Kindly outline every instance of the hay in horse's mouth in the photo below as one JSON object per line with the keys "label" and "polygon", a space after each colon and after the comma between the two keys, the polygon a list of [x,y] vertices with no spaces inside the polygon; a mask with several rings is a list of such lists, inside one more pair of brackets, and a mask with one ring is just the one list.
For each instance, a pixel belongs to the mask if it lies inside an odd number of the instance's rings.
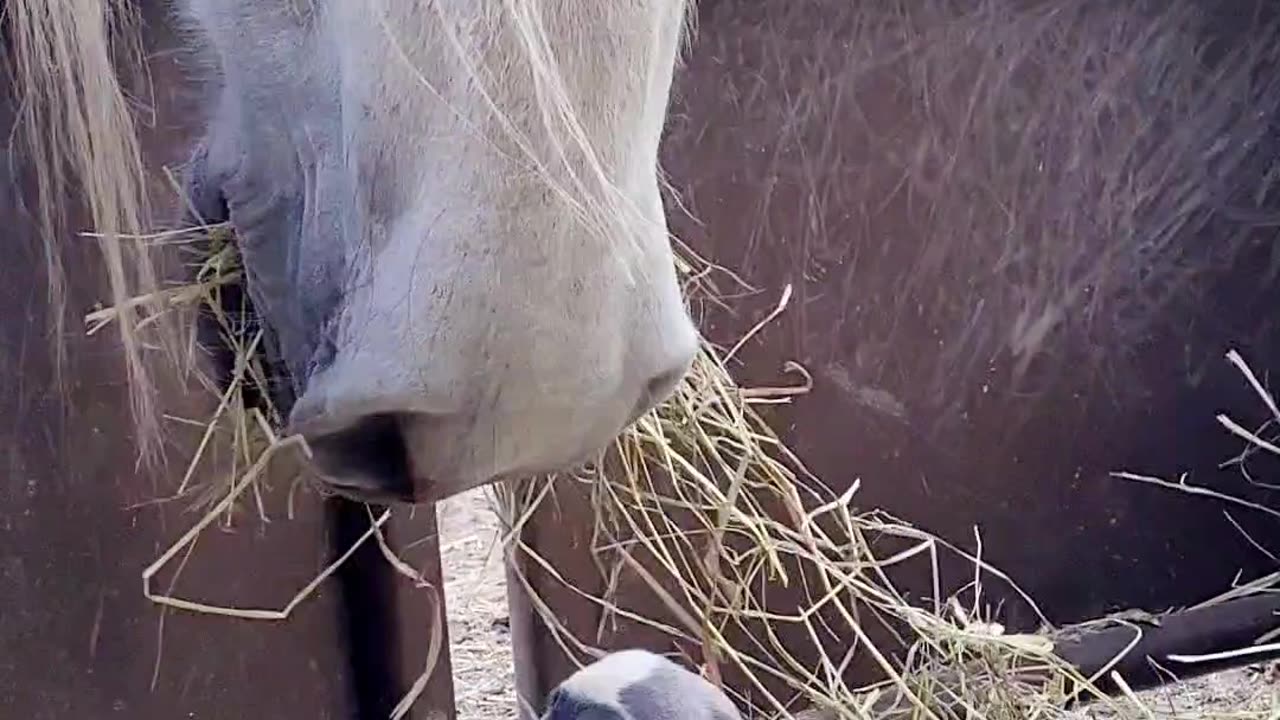
{"label": "hay in horse's mouth", "polygon": [[[213,364],[215,381],[224,393],[235,383],[239,383],[244,409],[255,408],[264,412],[274,429],[281,431],[293,400],[290,385],[282,363],[266,351],[266,336],[270,330],[257,312],[247,288],[234,228],[228,222],[201,233],[195,253],[221,259],[215,270],[221,279],[213,290],[201,298],[196,329],[197,340]],[[209,273],[207,259],[199,267],[197,273]]]}
{"label": "hay in horse's mouth", "polygon": [[[234,230],[226,221],[215,225],[201,224],[160,235],[183,238],[182,249],[195,257],[182,285],[164,290],[158,304],[135,298],[130,308],[196,309],[190,347],[203,349],[212,361],[214,377],[199,371],[193,351],[187,368],[219,401],[206,422],[184,421],[204,428],[172,500],[194,491],[196,506],[205,509],[203,516],[142,572],[143,593],[153,603],[190,612],[252,620],[284,621],[371,538],[396,574],[404,576],[432,596],[433,620],[425,669],[396,707],[391,717],[402,718],[421,695],[439,660],[444,620],[438,590],[390,549],[380,530],[391,517],[389,508],[370,518],[369,528],[279,609],[226,607],[156,592],[152,587],[157,575],[185,550],[189,553],[197,538],[220,517],[228,517],[249,493],[261,519],[267,519],[261,490],[277,457],[295,449],[314,462],[317,455],[346,476],[372,476],[377,490],[325,476],[317,489],[360,502],[384,504],[389,500],[411,500],[412,486],[396,417],[375,417],[356,428],[319,437],[314,450],[302,435],[279,436],[293,400],[292,387],[264,347],[264,329],[246,292]],[[206,488],[192,487],[196,471],[213,446],[229,439],[231,469]],[[130,315],[119,307],[97,308],[85,317],[90,333]],[[287,499],[289,517],[293,516],[292,488]],[[146,325],[152,318],[142,318],[138,326]]]}
{"label": "hay in horse's mouth", "polygon": [[[218,400],[209,418],[182,422],[204,426],[204,432],[171,499],[194,495],[196,508],[209,508],[226,496],[240,476],[282,435],[291,435],[286,420],[293,401],[292,386],[281,362],[267,351],[269,329],[261,320],[244,285],[244,273],[233,227],[227,222],[200,224],[193,220],[184,228],[138,239],[175,244],[184,258],[182,283],[169,286],[156,295],[133,298],[126,307],[96,307],[84,317],[89,335],[122,318],[123,313],[157,305],[163,312],[195,310],[186,362],[188,372]],[[377,479],[379,490],[363,489],[361,483],[336,478],[341,472],[332,468],[321,480],[321,488],[363,501],[404,499],[410,485],[402,442],[390,431],[395,423],[374,419],[377,432],[357,442],[351,433],[339,432],[321,437],[317,444],[326,460],[366,478]],[[194,483],[197,472],[218,435],[229,433],[231,467],[224,480],[199,488]],[[143,317],[135,321],[142,328],[154,322],[156,317]]]}
{"label": "hay in horse's mouth", "polygon": [[[234,279],[219,285],[216,292],[204,300],[198,322],[202,325],[203,344],[212,357],[219,387],[226,393],[237,382],[243,411],[263,411],[274,431],[306,436],[312,456],[311,468],[323,488],[353,500],[378,504],[414,501],[414,483],[404,431],[405,418],[393,412],[367,417],[351,426],[325,428],[292,427],[287,421],[295,400],[285,364],[262,348],[263,342],[250,347],[245,340],[272,331],[255,310],[250,295],[243,286],[243,273],[238,273]],[[233,230],[221,238],[211,232],[208,251],[226,254],[238,260]],[[240,368],[255,368],[254,372],[245,372]]]}
{"label": "hay in horse's mouth", "polygon": [[[328,428],[293,427],[288,420],[294,403],[293,386],[283,361],[264,348],[271,329],[256,311],[249,293],[243,285],[243,273],[238,272],[234,278],[221,284],[203,300],[198,320],[203,347],[211,355],[220,391],[238,395],[239,413],[262,412],[275,432],[305,437],[310,449],[312,476],[327,490],[357,501],[383,504],[414,501],[414,483],[404,431],[405,418],[392,412],[363,418],[354,425]],[[234,229],[222,233],[208,232],[208,251],[233,258],[227,263],[239,267]],[[259,338],[256,344],[246,339]]]}

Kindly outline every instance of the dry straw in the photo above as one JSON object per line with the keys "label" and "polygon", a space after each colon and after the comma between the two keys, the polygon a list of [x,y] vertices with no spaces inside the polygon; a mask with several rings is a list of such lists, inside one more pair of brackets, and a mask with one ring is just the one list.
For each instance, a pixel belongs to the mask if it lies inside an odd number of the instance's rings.
{"label": "dry straw", "polygon": [[[1055,656],[1049,636],[1007,633],[983,613],[978,569],[1004,577],[974,556],[973,604],[968,607],[940,594],[936,571],[939,554],[960,550],[885,513],[857,508],[858,482],[838,494],[808,472],[755,411],[755,405],[785,402],[812,389],[807,372],[795,363],[786,368],[800,383],[770,388],[738,388],[731,379],[726,363],[752,335],[787,310],[789,287],[774,310],[727,352],[705,343],[690,374],[671,399],[627,429],[594,472],[537,479],[496,488],[508,523],[509,558],[539,617],[570,657],[586,662],[599,653],[593,638],[574,636],[528,580],[523,570],[531,563],[556,578],[555,562],[521,540],[519,530],[563,482],[589,482],[599,570],[613,588],[625,572],[641,579],[652,598],[595,595],[564,583],[604,609],[606,618],[624,617],[701,648],[704,671],[717,682],[729,666],[747,679],[747,687],[728,691],[760,717],[802,713],[811,718],[1048,718],[1062,716],[1068,696],[1097,700],[1116,717],[1152,717],[1152,711],[1132,692],[1111,700]],[[278,418],[245,408],[245,381],[267,385],[256,336],[224,315],[219,292],[241,278],[235,246],[225,227],[201,228],[210,238],[188,284],[163,289],[161,298],[134,298],[135,306],[191,310],[200,305],[213,314],[238,358],[228,389],[219,392],[203,377],[218,403],[206,422],[178,421],[200,430],[192,455],[173,496],[193,498],[204,515],[143,572],[144,592],[156,604],[185,611],[254,620],[283,621],[364,542],[373,537],[394,569],[433,595],[441,592],[390,550],[380,531],[391,513],[378,517],[357,544],[303,587],[281,608],[222,607],[153,590],[154,577],[186,550],[220,517],[230,523],[233,509],[250,493],[255,514],[267,519],[263,490],[272,460],[291,447],[309,453],[300,437],[277,438]],[[889,577],[897,566],[923,557],[935,567],[934,595],[926,606],[910,603]],[[679,263],[688,294],[718,301],[714,268],[687,251]],[[430,637],[429,664],[392,717],[404,717],[438,663],[444,618],[437,616]],[[759,599],[769,587],[802,587],[808,602],[790,615],[767,609]],[[873,659],[886,679],[868,687],[850,687],[841,675],[855,656]],[[195,481],[217,447],[230,447],[230,468],[222,480],[202,487]],[[1278,452],[1275,444],[1223,417],[1222,424],[1262,451]],[[872,636],[887,630],[909,649],[901,659],[881,650]],[[1276,405],[1237,354],[1230,356],[1274,414]],[[90,333],[115,319],[116,308],[99,308],[85,318]],[[176,232],[140,240],[185,242]],[[634,609],[656,599],[661,612],[647,613]],[[901,540],[887,552],[875,537]],[[1267,582],[1233,592],[1263,591]]]}
{"label": "dry straw", "polygon": [[[742,389],[733,384],[725,364],[747,337],[723,354],[705,345],[690,376],[668,403],[639,421],[619,439],[609,458],[590,474],[547,479],[499,489],[514,566],[535,611],[569,658],[581,663],[597,657],[596,637],[577,636],[538,592],[525,570],[530,566],[603,609],[601,627],[620,616],[700,649],[703,673],[718,683],[727,665],[747,679],[736,699],[760,717],[801,713],[810,718],[1045,718],[1065,716],[1068,698],[1090,701],[1114,717],[1153,717],[1153,713],[1116,673],[1103,669],[1121,690],[1120,698],[1105,698],[1092,682],[1054,656],[1051,635],[1010,634],[982,614],[980,572],[1009,580],[974,556],[973,605],[939,595],[938,555],[960,550],[885,513],[856,508],[859,483],[838,494],[810,474],[753,409],[755,404],[781,402],[809,390],[808,375],[791,365],[807,382],[793,387]],[[555,495],[558,483],[587,482],[595,510],[594,552],[606,592],[595,594],[574,586],[558,571],[555,562],[521,540],[521,528]],[[897,566],[924,556],[934,567],[934,596],[926,608],[909,602],[889,577]],[[855,657],[872,658],[887,679],[873,685],[852,688],[841,675]],[[782,585],[802,588],[806,600],[789,615],[766,608],[761,598]],[[1280,702],[1274,691],[1261,687],[1249,706],[1258,710],[1232,712],[1231,718],[1278,717]],[[871,634],[876,627],[890,629],[907,648],[904,661],[879,650]],[[1274,588],[1280,574],[1236,589],[1205,605]],[[649,597],[619,596],[622,574],[629,574],[653,593]],[[1275,414],[1275,404],[1234,351],[1229,356]],[[1256,435],[1235,431],[1258,448],[1279,451]],[[788,293],[766,322],[785,310]],[[883,550],[886,536],[903,541]],[[1237,651],[1241,654],[1265,652],[1261,646]],[[1238,504],[1240,500],[1216,494],[1218,500]],[[661,613],[640,611],[657,603]],[[785,687],[781,697],[767,688]]]}
{"label": "dry straw", "polygon": [[[192,508],[204,511],[196,522],[142,571],[143,593],[149,600],[165,608],[245,620],[283,621],[366,542],[373,538],[390,566],[432,598],[433,620],[429,635],[426,667],[393,711],[392,720],[405,717],[424,690],[439,661],[444,633],[439,589],[393,552],[381,533],[392,511],[370,518],[370,527],[352,546],[315,576],[279,608],[252,608],[220,606],[155,590],[156,575],[182,556],[169,585],[173,588],[200,536],[220,518],[228,526],[248,493],[257,518],[267,523],[272,462],[292,449],[309,458],[310,450],[301,436],[278,437],[281,418],[267,393],[254,393],[261,405],[250,408],[246,396],[249,387],[268,388],[270,379],[261,352],[262,333],[243,321],[253,313],[246,297],[233,315],[227,313],[222,293],[227,287],[241,284],[244,275],[231,227],[222,223],[127,238],[138,243],[175,245],[194,261],[186,265],[186,278],[147,295],[129,298],[116,305],[96,308],[85,316],[86,332],[90,335],[119,320],[123,311],[153,310],[137,322],[138,331],[155,325],[164,313],[207,313],[216,325],[221,343],[234,353],[235,362],[224,390],[198,369],[196,322],[179,323],[188,328],[191,377],[217,400],[208,419],[197,421],[166,415],[167,421],[199,430],[188,461],[170,497],[156,499],[156,503],[187,499]],[[299,485],[297,474],[285,500],[285,517],[294,518],[294,491]],[[219,471],[213,482],[198,482],[211,466]]]}

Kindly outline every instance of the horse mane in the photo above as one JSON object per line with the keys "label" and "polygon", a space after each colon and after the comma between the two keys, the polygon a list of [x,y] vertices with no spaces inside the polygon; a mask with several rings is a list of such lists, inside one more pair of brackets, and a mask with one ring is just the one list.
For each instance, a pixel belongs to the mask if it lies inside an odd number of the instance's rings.
{"label": "horse mane", "polygon": [[148,295],[158,286],[150,251],[142,237],[149,214],[140,139],[116,68],[128,65],[142,67],[141,43],[135,7],[125,0],[10,0],[4,5],[8,28],[7,63],[18,111],[14,137],[26,147],[35,188],[36,216],[44,257],[55,372],[59,387],[63,384],[67,347],[67,260],[86,256],[68,253],[67,244],[76,242],[69,233],[83,233],[87,229],[68,227],[76,210],[86,210],[110,287],[110,302],[121,311],[117,327],[130,389],[131,408],[140,458],[148,463],[156,459],[161,448],[155,386],[144,362],[137,327],[141,310],[159,311],[158,301],[145,299],[130,302],[130,297]]}

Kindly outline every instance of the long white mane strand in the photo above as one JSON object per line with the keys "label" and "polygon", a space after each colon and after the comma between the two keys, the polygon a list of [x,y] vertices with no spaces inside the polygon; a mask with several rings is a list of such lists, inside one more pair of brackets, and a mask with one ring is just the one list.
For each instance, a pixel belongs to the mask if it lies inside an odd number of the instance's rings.
{"label": "long white mane strand", "polygon": [[[138,309],[159,310],[154,301],[127,302],[131,296],[149,295],[157,286],[149,249],[140,239],[149,216],[142,156],[137,130],[116,70],[116,60],[141,67],[140,38],[132,5],[110,0],[10,0],[5,6],[10,33],[8,63],[19,111],[14,132],[29,153],[36,189],[37,216],[45,261],[55,370],[61,385],[66,349],[67,312],[83,312],[82,308],[68,309],[64,244],[76,233],[91,231],[96,237],[110,286],[110,301],[122,311],[117,325],[130,388],[131,408],[140,458],[150,462],[158,457],[160,433],[154,385],[143,361],[141,344],[137,336]],[[69,227],[69,219],[80,206],[88,211],[92,228]],[[161,332],[161,342],[172,350],[167,334]]]}

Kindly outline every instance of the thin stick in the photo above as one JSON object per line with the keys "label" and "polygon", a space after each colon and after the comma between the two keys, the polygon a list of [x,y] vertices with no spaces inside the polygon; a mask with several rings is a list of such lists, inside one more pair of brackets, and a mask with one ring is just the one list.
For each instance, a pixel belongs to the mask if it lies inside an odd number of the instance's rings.
{"label": "thin stick", "polygon": [[1280,518],[1280,511],[1261,504],[1224,494],[1207,488],[1186,483],[1186,472],[1181,475],[1179,481],[1174,482],[1155,477],[1139,475],[1127,472],[1114,472],[1110,474],[1120,479],[1149,484],[1190,494],[1213,498],[1220,501],[1234,504]]}
{"label": "thin stick", "polygon": [[1280,642],[1252,646],[1214,653],[1195,655],[1170,654],[1166,656],[1169,660],[1190,664],[1195,664],[1258,655],[1268,654],[1273,652],[1280,651]]}
{"label": "thin stick", "polygon": [[275,442],[269,446],[239,481],[234,484],[231,491],[158,558],[142,572],[144,596],[157,604],[197,613],[255,620],[281,621],[288,618],[296,607],[302,603],[318,586],[334,572],[390,518],[390,510],[386,511],[351,547],[306,585],[281,609],[267,609],[222,607],[154,593],[151,588],[152,577],[202,533],[211,524],[259,477],[275,453],[284,448],[302,444],[301,436],[290,436]]}

